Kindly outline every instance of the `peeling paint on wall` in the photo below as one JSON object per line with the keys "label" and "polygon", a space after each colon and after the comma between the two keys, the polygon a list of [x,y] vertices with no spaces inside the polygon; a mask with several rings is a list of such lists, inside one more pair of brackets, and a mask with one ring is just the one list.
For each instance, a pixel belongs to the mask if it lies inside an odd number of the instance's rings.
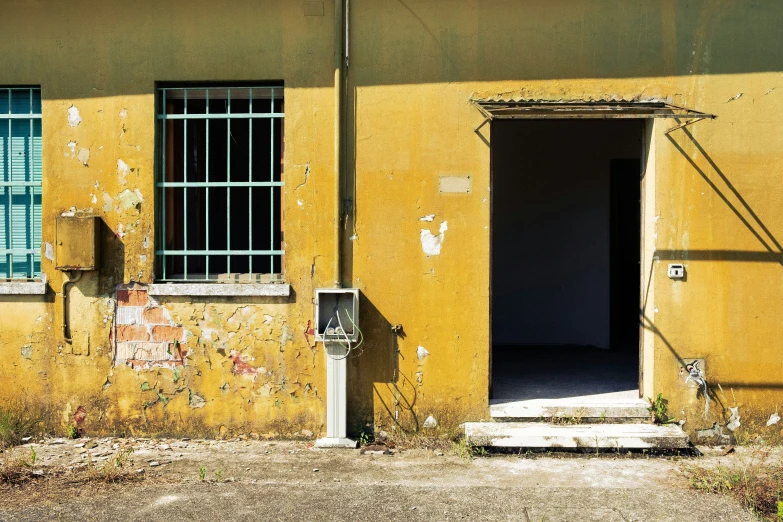
{"label": "peeling paint on wall", "polygon": [[417,353],[418,360],[421,361],[426,358],[429,354],[429,352],[426,348],[422,346],[418,346]]}
{"label": "peeling paint on wall", "polygon": [[138,189],[132,191],[128,189],[124,189],[117,197],[120,211],[125,211],[133,208],[138,211],[143,200],[141,193]]}
{"label": "peeling paint on wall", "polygon": [[74,127],[78,126],[82,120],[79,110],[73,105],[71,105],[67,112],[68,112],[68,122],[69,126]]}
{"label": "peeling paint on wall", "polygon": [[734,431],[741,425],[740,422],[739,406],[735,407],[729,407],[730,415],[729,421],[726,426],[729,430]]}
{"label": "peeling paint on wall", "polygon": [[103,207],[103,211],[108,213],[112,211],[113,207],[113,199],[108,193],[104,192],[103,195],[104,204]]}
{"label": "peeling paint on wall", "polygon": [[729,437],[723,434],[722,428],[718,422],[714,422],[713,426],[707,429],[697,430],[695,433],[697,438],[706,439],[718,438],[722,441],[730,439]]}
{"label": "peeling paint on wall", "polygon": [[116,291],[117,308],[113,335],[114,365],[127,365],[137,370],[158,367],[174,368],[185,365],[190,351],[188,344],[190,333],[172,319],[170,312],[147,294],[146,286],[141,285],[119,285]]}
{"label": "peeling paint on wall", "polygon": [[422,249],[428,256],[440,255],[442,244],[445,238],[445,233],[448,229],[447,221],[443,221],[440,226],[439,231],[439,235],[434,235],[429,229],[421,229],[420,234]]}
{"label": "peeling paint on wall", "polygon": [[203,408],[206,404],[206,400],[201,396],[189,390],[189,404],[191,408]]}
{"label": "peeling paint on wall", "polygon": [[232,373],[239,375],[248,375],[253,376],[254,380],[258,374],[266,374],[266,369],[262,367],[255,367],[248,363],[253,360],[251,356],[244,355],[237,351],[231,351],[230,356],[233,362],[232,369]]}
{"label": "peeling paint on wall", "polygon": [[129,171],[129,166],[121,159],[117,159],[117,173],[121,183],[125,183],[126,179],[125,179]]}
{"label": "peeling paint on wall", "polygon": [[88,166],[89,159],[90,157],[90,150],[86,148],[80,148],[79,152],[77,156],[79,160],[84,166]]}

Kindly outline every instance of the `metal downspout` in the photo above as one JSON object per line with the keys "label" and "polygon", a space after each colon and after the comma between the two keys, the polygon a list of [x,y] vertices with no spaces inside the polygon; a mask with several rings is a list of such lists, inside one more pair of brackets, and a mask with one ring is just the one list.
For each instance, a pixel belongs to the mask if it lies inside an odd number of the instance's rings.
{"label": "metal downspout", "polygon": [[334,160],[334,211],[335,215],[334,228],[334,286],[339,289],[342,285],[341,277],[342,271],[341,247],[342,235],[342,212],[343,144],[344,136],[342,130],[344,118],[343,113],[343,104],[344,43],[344,26],[345,0],[335,0],[334,55]]}

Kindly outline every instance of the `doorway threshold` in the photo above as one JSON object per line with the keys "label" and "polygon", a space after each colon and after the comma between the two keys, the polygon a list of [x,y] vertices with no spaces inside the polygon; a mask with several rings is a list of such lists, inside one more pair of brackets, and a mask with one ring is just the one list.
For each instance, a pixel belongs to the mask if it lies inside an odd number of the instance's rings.
{"label": "doorway threshold", "polygon": [[490,401],[490,415],[492,419],[500,421],[525,421],[561,419],[565,422],[571,421],[576,422],[604,421],[609,422],[644,422],[650,420],[649,404],[638,396],[638,389],[629,391],[604,394],[551,399],[537,399],[517,400],[499,399]]}
{"label": "doorway threshold", "polygon": [[608,350],[582,346],[558,346],[538,347],[527,346],[523,347],[496,347],[493,353],[493,397],[490,401],[490,411],[492,418],[500,420],[531,420],[555,417],[602,419],[630,419],[637,421],[649,419],[648,403],[640,397],[638,385],[639,377],[638,358],[632,350]]}

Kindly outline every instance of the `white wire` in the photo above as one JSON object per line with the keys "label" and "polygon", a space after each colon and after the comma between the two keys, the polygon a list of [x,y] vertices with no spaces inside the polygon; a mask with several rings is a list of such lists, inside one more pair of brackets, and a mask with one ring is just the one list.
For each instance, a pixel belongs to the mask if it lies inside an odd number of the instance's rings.
{"label": "white wire", "polygon": [[[347,358],[350,354],[352,350],[351,347],[351,342],[346,333],[341,323],[339,315],[339,311],[337,311],[336,316],[341,330],[346,339],[347,346],[343,345],[339,340],[333,343],[339,345],[347,350],[345,356],[337,357],[333,356],[326,351],[327,355],[333,360],[343,360]],[[328,329],[330,324],[334,317],[332,317],[327,324],[326,329],[323,335],[327,335]],[[328,342],[325,338],[324,343],[325,350]]]}
{"label": "white wire", "polygon": [[[353,326],[359,333],[360,339],[358,343],[352,349],[352,350],[356,350],[363,344],[364,338],[362,330],[359,327],[353,320],[350,315],[347,309],[345,309],[346,316],[347,316]],[[339,319],[339,314],[338,316],[338,321]],[[342,324],[341,327],[342,329]]]}
{"label": "white wire", "polygon": [[[329,319],[324,332],[324,346],[326,349],[326,344],[330,342],[337,344],[346,349],[347,351],[345,355],[341,357],[333,357],[327,350],[327,355],[334,360],[342,360],[347,358],[350,354],[350,353],[358,348],[363,344],[364,338],[363,333],[353,320],[350,315],[347,309],[345,310],[346,315],[353,326],[359,332],[360,340],[354,347],[350,347],[352,342],[348,336],[342,324],[339,314],[339,309],[334,316]],[[326,337],[330,324],[336,316],[339,325],[340,331],[345,338],[346,346],[340,341],[327,341]]]}

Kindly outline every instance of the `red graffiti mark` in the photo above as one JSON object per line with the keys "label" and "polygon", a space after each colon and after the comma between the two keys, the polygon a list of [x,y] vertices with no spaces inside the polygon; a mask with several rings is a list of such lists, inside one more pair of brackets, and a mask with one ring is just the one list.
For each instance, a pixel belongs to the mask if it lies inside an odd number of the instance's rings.
{"label": "red graffiti mark", "polygon": [[313,328],[312,327],[312,321],[308,319],[306,330],[305,328],[304,334],[308,347],[314,348],[314,344],[311,343],[310,336],[313,336],[315,333]]}
{"label": "red graffiti mark", "polygon": [[257,374],[259,369],[249,364],[241,359],[241,354],[239,353],[232,352],[231,360],[233,360],[232,373],[236,374],[247,375]]}
{"label": "red graffiti mark", "polygon": [[87,415],[86,409],[82,406],[79,406],[74,414],[73,418],[76,425],[77,431],[80,435],[84,435],[84,429],[83,425]]}

